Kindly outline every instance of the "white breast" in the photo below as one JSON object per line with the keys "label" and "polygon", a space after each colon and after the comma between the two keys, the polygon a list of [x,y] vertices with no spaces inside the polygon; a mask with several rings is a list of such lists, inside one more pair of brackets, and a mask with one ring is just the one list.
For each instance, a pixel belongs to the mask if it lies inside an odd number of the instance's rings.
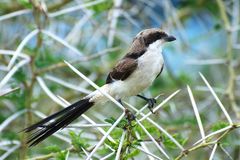
{"label": "white breast", "polygon": [[163,66],[164,62],[162,55],[162,53],[161,42],[155,42],[149,46],[146,52],[142,56],[137,59],[138,63],[138,67],[137,68],[126,80],[122,81],[118,81],[114,82],[110,88],[111,88],[111,95],[112,95],[116,98],[121,98],[136,95],[143,91],[145,89],[149,87],[155,79],[160,72]]}

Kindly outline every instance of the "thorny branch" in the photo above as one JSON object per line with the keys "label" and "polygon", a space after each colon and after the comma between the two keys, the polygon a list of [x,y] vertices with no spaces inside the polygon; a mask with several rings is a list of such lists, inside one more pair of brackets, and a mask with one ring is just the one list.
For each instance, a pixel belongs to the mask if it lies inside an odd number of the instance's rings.
{"label": "thorny branch", "polygon": [[[81,57],[79,58],[81,59],[77,60],[70,62],[73,64],[77,64],[77,63],[89,61],[111,53],[119,50],[121,48],[116,47],[114,48],[112,48],[106,49],[102,51],[91,55],[86,57]],[[40,69],[35,73],[40,74],[45,73],[45,72],[53,70],[59,68],[67,66],[67,64],[63,62],[58,62],[60,63],[57,63],[42,69]]]}
{"label": "thorny branch", "polygon": [[240,117],[240,110],[236,103],[236,97],[235,93],[236,83],[236,76],[235,69],[233,63],[233,51],[232,32],[229,19],[226,10],[226,8],[223,1],[221,0],[217,0],[217,2],[220,12],[221,16],[223,20],[224,24],[227,34],[227,47],[226,51],[227,57],[228,70],[229,74],[228,87],[227,85],[226,93],[229,99],[230,103],[231,106],[235,113],[237,118],[239,119]]}
{"label": "thorny branch", "polygon": [[[232,124],[230,128],[221,134],[216,138],[217,137],[210,137],[205,141],[201,142],[203,143],[197,144],[181,152],[175,159],[175,160],[179,160],[183,158],[183,157],[188,155],[191,152],[201,148],[207,147],[215,144],[220,144],[222,139],[226,137],[228,134],[230,132],[236,129],[240,128],[240,124]],[[216,140],[213,140],[214,139]]]}

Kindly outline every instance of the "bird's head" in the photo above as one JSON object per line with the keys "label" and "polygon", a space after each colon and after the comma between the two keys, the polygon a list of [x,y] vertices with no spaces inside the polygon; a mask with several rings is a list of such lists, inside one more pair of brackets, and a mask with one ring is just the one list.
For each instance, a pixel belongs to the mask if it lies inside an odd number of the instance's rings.
{"label": "bird's head", "polygon": [[175,40],[177,39],[173,36],[169,35],[165,32],[158,28],[152,28],[150,29],[146,29],[142,31],[137,34],[136,39],[141,39],[142,43],[144,43],[146,47],[147,47],[153,44],[159,46],[161,46],[167,42],[170,42]]}

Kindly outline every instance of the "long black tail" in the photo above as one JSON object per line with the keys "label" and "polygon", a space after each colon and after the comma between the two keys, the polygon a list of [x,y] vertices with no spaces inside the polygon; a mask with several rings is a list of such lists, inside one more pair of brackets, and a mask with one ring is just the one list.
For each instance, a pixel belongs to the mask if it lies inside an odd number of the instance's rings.
{"label": "long black tail", "polygon": [[65,127],[77,118],[82,114],[88,110],[88,109],[94,105],[94,102],[89,102],[89,99],[83,99],[59,111],[47,117],[39,122],[28,127],[23,130],[25,132],[30,132],[34,131],[31,135],[31,136],[27,142],[30,145],[28,146],[32,146],[36,145],[60,129],[64,128]]}

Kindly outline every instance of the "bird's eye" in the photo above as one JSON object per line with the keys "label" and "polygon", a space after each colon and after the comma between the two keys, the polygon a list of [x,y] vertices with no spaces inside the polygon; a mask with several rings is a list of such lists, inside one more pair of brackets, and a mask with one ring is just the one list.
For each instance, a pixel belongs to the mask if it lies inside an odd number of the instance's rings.
{"label": "bird's eye", "polygon": [[159,32],[158,34],[158,38],[160,39],[164,39],[163,38],[167,37],[167,34],[163,32]]}

